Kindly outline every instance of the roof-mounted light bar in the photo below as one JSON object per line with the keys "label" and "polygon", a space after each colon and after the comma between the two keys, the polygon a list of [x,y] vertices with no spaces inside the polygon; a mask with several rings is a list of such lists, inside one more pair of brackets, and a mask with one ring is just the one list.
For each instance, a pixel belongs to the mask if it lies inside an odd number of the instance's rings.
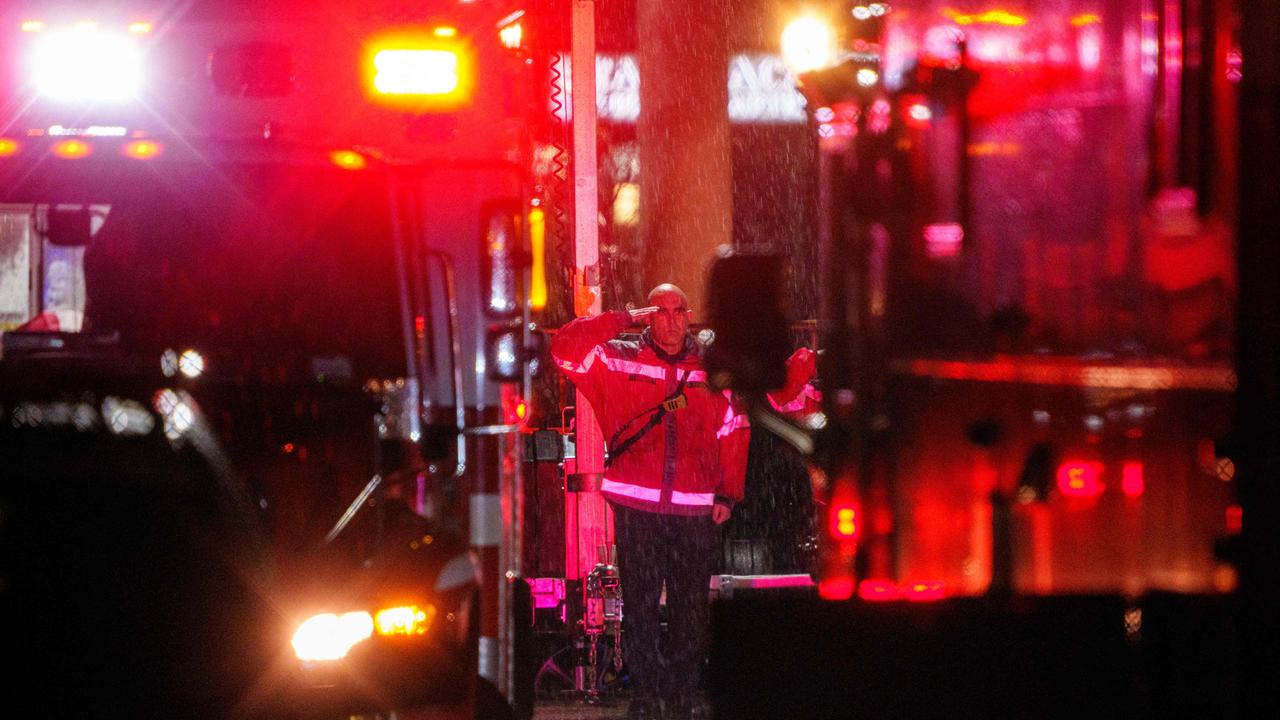
{"label": "roof-mounted light bar", "polygon": [[69,29],[49,30],[41,26],[29,32],[37,32],[29,56],[30,80],[41,97],[60,101],[126,101],[135,97],[143,82],[142,54],[135,37],[127,33],[104,32],[91,22],[82,22]]}
{"label": "roof-mounted light bar", "polygon": [[451,110],[469,102],[473,70],[470,54],[465,43],[457,37],[455,28],[436,28],[429,33],[393,33],[376,38],[367,43],[365,64],[366,86],[370,99],[381,104],[412,110]]}
{"label": "roof-mounted light bar", "polygon": [[431,96],[446,95],[457,89],[459,83],[457,54],[448,50],[434,49],[385,49],[377,52],[374,57],[375,74],[374,87],[380,93],[387,95],[416,95]]}
{"label": "roof-mounted light bar", "polygon": [[70,127],[56,124],[49,127],[44,133],[50,136],[59,137],[125,137],[128,133],[128,129],[123,126],[92,125],[85,127]]}

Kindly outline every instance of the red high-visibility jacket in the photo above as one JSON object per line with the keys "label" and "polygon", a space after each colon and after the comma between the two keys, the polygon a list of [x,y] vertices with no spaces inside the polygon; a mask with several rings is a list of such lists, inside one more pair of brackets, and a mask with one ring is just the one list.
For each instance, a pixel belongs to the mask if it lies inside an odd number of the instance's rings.
{"label": "red high-visibility jacket", "polygon": [[673,515],[709,515],[715,503],[731,507],[743,497],[749,423],[736,409],[728,392],[711,389],[702,365],[702,347],[690,336],[680,357],[668,356],[649,341],[647,331],[638,342],[616,338],[630,323],[629,313],[618,311],[572,321],[556,332],[550,348],[557,365],[585,396],[595,413],[605,440],[617,446],[646,425],[653,411],[684,382],[683,393],[688,405],[666,413],[660,422],[619,455],[615,446],[600,489],[609,500],[631,508]]}

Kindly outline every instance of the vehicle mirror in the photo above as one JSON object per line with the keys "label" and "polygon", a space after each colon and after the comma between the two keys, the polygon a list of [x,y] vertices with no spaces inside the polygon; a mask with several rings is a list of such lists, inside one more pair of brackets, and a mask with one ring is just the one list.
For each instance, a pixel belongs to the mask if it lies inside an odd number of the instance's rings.
{"label": "vehicle mirror", "polygon": [[527,338],[522,332],[521,326],[517,323],[506,325],[491,325],[488,330],[485,345],[487,376],[492,380],[502,382],[517,382],[522,380],[526,365],[532,378],[539,376],[548,359],[548,345],[545,334],[542,330],[531,324]]}
{"label": "vehicle mirror", "polygon": [[49,208],[47,215],[47,237],[50,243],[56,246],[75,247],[84,247],[90,244],[91,236],[91,217],[88,207],[73,209]]}
{"label": "vehicle mirror", "polygon": [[714,386],[745,392],[760,392],[781,388],[786,382],[786,361],[793,348],[783,308],[783,260],[777,255],[737,253],[727,252],[716,259],[711,269],[707,294],[710,325],[715,335],[715,340],[708,349],[705,360],[708,376]]}
{"label": "vehicle mirror", "polygon": [[522,379],[523,371],[524,350],[519,325],[491,325],[487,333],[485,347],[487,376],[492,380],[502,382],[515,382]]}
{"label": "vehicle mirror", "polygon": [[482,219],[482,301],[486,315],[498,319],[513,319],[522,315],[522,294],[524,269],[527,264],[518,203],[495,203],[485,209]]}

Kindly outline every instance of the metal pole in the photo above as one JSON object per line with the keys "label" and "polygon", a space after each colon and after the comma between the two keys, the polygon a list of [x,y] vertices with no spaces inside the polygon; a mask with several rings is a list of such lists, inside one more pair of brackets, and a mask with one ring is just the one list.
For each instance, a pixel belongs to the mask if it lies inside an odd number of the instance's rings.
{"label": "metal pole", "polygon": [[[572,10],[571,95],[573,146],[575,272],[573,282],[576,315],[593,316],[601,313],[598,222],[597,157],[597,116],[596,105],[594,0],[574,0]],[[575,458],[566,481],[565,585],[579,598],[584,586],[585,573],[595,564],[590,552],[598,545],[607,545],[608,521],[606,504],[598,489],[604,466],[604,441],[593,411],[582,392],[577,392],[575,402]],[[581,665],[575,668],[576,691],[589,691]],[[584,291],[590,291],[591,305],[581,307],[577,299],[585,295]]]}
{"label": "metal pole", "polygon": [[[587,312],[582,308],[575,308],[580,314],[597,315],[601,309],[599,294],[600,282],[598,260],[598,210],[596,145],[597,129],[595,64],[594,0],[574,0],[572,11],[571,87],[572,107],[575,240],[575,290],[580,283],[596,290],[596,298]],[[580,468],[583,450],[579,446],[578,455]]]}
{"label": "metal pole", "polygon": [[[592,316],[601,313],[600,286],[596,139],[597,131],[595,65],[594,0],[574,0],[572,11],[572,101],[575,240],[575,298],[582,285],[593,292],[594,299],[589,307],[574,308],[579,315]],[[566,559],[566,576],[571,579],[581,578],[583,565],[594,566],[593,558],[582,559],[580,548],[592,549],[603,541],[604,527],[603,501],[596,492],[583,498],[597,483],[586,482],[576,486],[580,493],[574,508],[580,515],[576,518],[577,542],[567,543],[577,555]],[[576,396],[575,475],[596,477],[604,471],[604,441],[592,409],[579,391]],[[589,517],[582,517],[584,509]]]}

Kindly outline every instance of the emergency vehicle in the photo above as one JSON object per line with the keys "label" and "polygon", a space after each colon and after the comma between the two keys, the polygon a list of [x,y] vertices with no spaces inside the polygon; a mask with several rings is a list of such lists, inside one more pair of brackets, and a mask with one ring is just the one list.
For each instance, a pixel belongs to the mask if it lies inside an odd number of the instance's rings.
{"label": "emergency vehicle", "polygon": [[[722,607],[713,659],[716,711],[765,717],[967,717],[1228,715],[1239,710],[1234,606],[1241,518],[1233,457],[1236,167],[1235,106],[1240,75],[1239,15],[1235,4],[828,2],[787,30],[818,149],[816,234],[821,245],[820,374],[825,406],[805,426],[787,431],[813,460],[825,530],[817,597],[809,601],[758,599]],[[761,318],[783,318],[781,284],[742,300],[734,288],[784,276],[778,258],[739,256],[725,259],[713,274],[717,344],[740,351],[709,358],[709,375],[720,373],[746,394],[777,383],[788,339],[779,320],[769,340]]]}
{"label": "emergency vehicle", "polygon": [[[0,415],[5,437],[3,607],[30,644],[6,643],[6,658],[28,667],[14,700],[96,715],[104,703],[149,714],[351,713],[430,706],[493,714],[514,695],[512,612],[520,591],[513,551],[520,464],[516,439],[529,377],[530,319],[546,292],[530,275],[530,242],[541,242],[541,212],[532,206],[528,122],[533,92],[522,8],[502,3],[18,3],[0,10],[3,123],[0,127],[0,326],[4,330]],[[91,678],[84,694],[64,690]]]}

